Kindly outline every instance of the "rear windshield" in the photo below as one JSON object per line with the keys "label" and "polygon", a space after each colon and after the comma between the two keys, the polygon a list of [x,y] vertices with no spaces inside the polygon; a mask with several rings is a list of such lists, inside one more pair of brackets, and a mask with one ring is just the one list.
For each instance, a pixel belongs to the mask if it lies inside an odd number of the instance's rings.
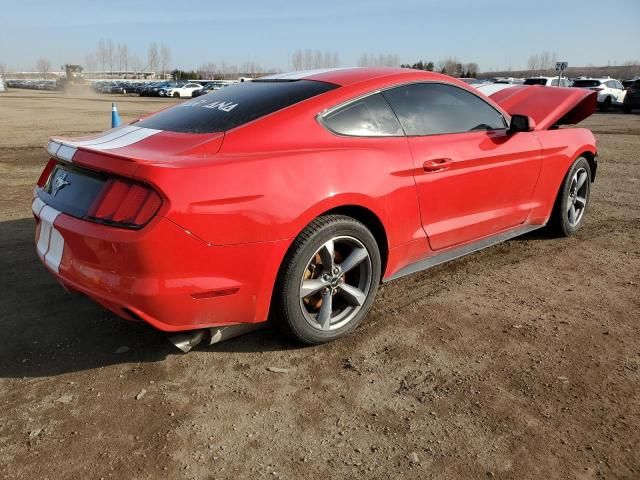
{"label": "rear windshield", "polygon": [[183,133],[204,133],[223,132],[338,87],[334,84],[309,80],[297,80],[295,81],[261,81],[245,82],[218,90],[163,111],[137,123],[136,126]]}
{"label": "rear windshield", "polygon": [[597,80],[575,80],[573,86],[583,88],[596,87],[600,86],[601,82]]}
{"label": "rear windshield", "polygon": [[524,85],[546,85],[547,81],[546,79],[540,78],[529,78],[531,79],[527,79],[524,81]]}

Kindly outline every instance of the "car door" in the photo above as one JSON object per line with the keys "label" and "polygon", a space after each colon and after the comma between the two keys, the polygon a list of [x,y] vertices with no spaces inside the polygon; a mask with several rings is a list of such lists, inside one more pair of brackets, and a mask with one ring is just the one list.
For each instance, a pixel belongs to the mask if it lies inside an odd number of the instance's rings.
{"label": "car door", "polygon": [[184,86],[185,93],[185,96],[192,96],[192,92],[195,90],[196,86],[196,84],[190,83]]}
{"label": "car door", "polygon": [[623,103],[626,92],[621,82],[617,80],[614,80],[613,82],[616,93],[616,103],[621,104]]}
{"label": "car door", "polygon": [[432,249],[437,250],[483,238],[516,226],[524,222],[532,208],[531,199],[541,166],[541,147],[533,132],[509,133],[504,115],[478,95],[460,87],[441,83],[416,83],[396,87],[383,92],[396,114],[408,137],[414,164],[414,172],[423,227]]}

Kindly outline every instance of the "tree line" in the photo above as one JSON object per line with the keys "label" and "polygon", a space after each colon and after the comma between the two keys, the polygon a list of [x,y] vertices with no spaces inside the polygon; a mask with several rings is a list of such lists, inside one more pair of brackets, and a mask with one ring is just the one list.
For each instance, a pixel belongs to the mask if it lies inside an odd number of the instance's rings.
{"label": "tree line", "polygon": [[104,73],[123,72],[132,72],[136,73],[145,72],[163,75],[169,72],[171,68],[171,48],[163,42],[153,42],[149,44],[147,51],[146,59],[142,60],[137,54],[133,53],[126,43],[115,43],[110,39],[100,39],[96,47],[95,51],[86,55],[84,69],[90,71],[100,71]]}
{"label": "tree line", "polygon": [[413,64],[401,64],[401,68],[411,68],[426,71],[434,71],[456,77],[469,78],[475,78],[479,72],[478,64],[474,62],[467,63],[463,63],[458,60],[457,57],[448,57],[436,64],[430,60],[426,62],[421,60]]}

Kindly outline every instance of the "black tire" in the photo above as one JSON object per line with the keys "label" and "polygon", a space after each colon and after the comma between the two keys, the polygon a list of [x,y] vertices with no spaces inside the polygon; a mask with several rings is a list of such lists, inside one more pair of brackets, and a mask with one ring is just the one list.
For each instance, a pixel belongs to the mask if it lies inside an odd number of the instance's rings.
{"label": "black tire", "polygon": [[600,111],[603,112],[607,112],[610,110],[612,103],[611,97],[607,97],[604,102],[602,102],[599,106]]}
{"label": "black tire", "polygon": [[[314,220],[299,234],[289,250],[282,264],[274,292],[271,320],[287,335],[297,341],[311,345],[333,341],[353,331],[361,322],[370,310],[379,285],[381,274],[381,259],[378,246],[374,237],[364,224],[350,217],[342,215],[325,215]],[[337,323],[335,329],[324,330],[312,325],[305,303],[309,297],[301,298],[302,283],[308,279],[310,263],[320,255],[320,250],[333,239],[336,243],[336,253],[341,239],[355,239],[358,243],[358,248],[364,247],[368,254],[366,266],[353,267],[353,271],[367,267],[367,288],[363,288],[361,293],[366,292],[366,297],[359,307],[345,307],[345,314],[349,308],[359,309],[346,317],[344,326]],[[333,302],[340,302],[341,292],[337,286],[337,292],[331,291],[330,295]],[[333,317],[333,308],[331,310],[329,323]],[[323,266],[318,272],[325,271]],[[342,275],[343,281],[348,275]],[[342,263],[335,263],[339,268]],[[334,308],[337,303],[330,303]],[[337,316],[341,315],[339,307]]]}
{"label": "black tire", "polygon": [[622,108],[623,113],[627,114],[631,113],[632,110],[630,106],[628,105],[623,105]]}
{"label": "black tire", "polygon": [[[591,179],[591,174],[590,165],[587,159],[583,157],[578,157],[572,165],[566,175],[561,185],[556,199],[551,217],[548,225],[552,232],[559,236],[569,236],[575,233],[583,224],[586,215],[590,197]],[[575,212],[576,198],[584,198],[584,206],[578,218],[574,217],[578,221],[572,222],[570,219],[570,212],[572,204],[574,205],[574,216]],[[586,178],[584,182],[584,189],[579,189],[580,197],[576,197],[574,190],[575,185],[574,177],[582,171],[586,172]]]}
{"label": "black tire", "polygon": [[176,91],[173,95],[174,98],[178,98],[180,97],[180,93],[177,92]]}

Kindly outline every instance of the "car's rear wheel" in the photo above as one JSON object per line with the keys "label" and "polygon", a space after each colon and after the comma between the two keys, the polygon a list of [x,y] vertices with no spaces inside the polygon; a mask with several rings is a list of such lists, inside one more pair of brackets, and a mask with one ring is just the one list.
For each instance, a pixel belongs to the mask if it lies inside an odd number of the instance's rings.
{"label": "car's rear wheel", "polygon": [[632,108],[628,105],[623,105],[622,110],[625,114],[631,113]]}
{"label": "car's rear wheel", "polygon": [[354,330],[370,310],[378,288],[381,272],[381,260],[379,251],[374,235],[360,222],[344,215],[326,215],[318,218],[306,227],[294,242],[283,263],[275,292],[273,321],[283,330],[293,338],[307,344],[319,344],[334,340]]}
{"label": "car's rear wheel", "polygon": [[607,97],[600,105],[600,109],[602,112],[606,112],[610,110],[612,103],[611,97]]}
{"label": "car's rear wheel", "polygon": [[561,186],[549,224],[553,231],[558,234],[564,236],[569,236],[576,232],[583,224],[590,196],[591,174],[590,165],[586,158],[582,157],[578,157],[569,170]]}

